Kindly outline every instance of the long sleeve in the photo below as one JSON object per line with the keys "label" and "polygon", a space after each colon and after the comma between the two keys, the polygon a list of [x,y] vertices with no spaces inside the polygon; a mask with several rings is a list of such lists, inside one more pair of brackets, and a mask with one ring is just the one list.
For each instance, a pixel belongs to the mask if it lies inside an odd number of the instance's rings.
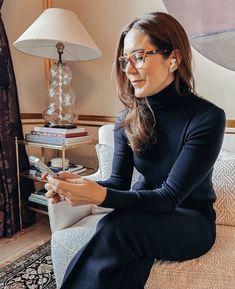
{"label": "long sleeve", "polygon": [[[187,115],[187,120],[178,121],[171,136],[171,140],[175,138],[178,147],[176,150],[178,157],[166,158],[170,164],[154,162],[154,156],[160,151],[165,149],[161,147],[161,142],[157,149],[153,146],[152,150],[148,153],[153,157],[153,160],[145,159],[138,164],[138,160],[133,153],[128,145],[123,130],[115,131],[115,150],[112,173],[110,179],[99,184],[107,187],[107,197],[100,206],[116,208],[138,208],[158,212],[168,212],[173,210],[185,200],[191,200],[202,201],[204,200],[215,201],[215,195],[212,184],[211,179],[214,163],[219,153],[223,139],[225,124],[225,116],[224,111],[208,102],[202,101],[192,113]],[[133,167],[133,159],[136,167],[141,171],[140,182],[129,191],[131,175]],[[163,129],[170,130],[169,126],[165,124]],[[167,168],[171,168],[163,173],[162,167]],[[156,182],[156,178],[162,180],[160,184]],[[174,155],[169,149],[168,154],[173,156]]]}

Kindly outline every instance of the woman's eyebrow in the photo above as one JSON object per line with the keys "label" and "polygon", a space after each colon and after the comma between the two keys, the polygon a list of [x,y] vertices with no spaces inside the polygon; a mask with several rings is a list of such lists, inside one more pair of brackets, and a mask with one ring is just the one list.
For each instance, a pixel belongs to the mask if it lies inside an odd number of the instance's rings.
{"label": "woman's eyebrow", "polygon": [[[144,51],[144,48],[137,48],[137,49],[133,49],[133,50],[131,50],[130,52],[129,51],[125,51],[123,52],[123,55],[129,55],[135,52],[138,52],[138,51]],[[129,53],[128,53],[129,52]]]}

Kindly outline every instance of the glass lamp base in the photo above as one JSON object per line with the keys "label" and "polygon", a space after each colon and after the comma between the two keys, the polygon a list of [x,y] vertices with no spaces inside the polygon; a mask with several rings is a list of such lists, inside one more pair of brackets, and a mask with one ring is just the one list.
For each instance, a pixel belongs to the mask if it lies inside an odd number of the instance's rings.
{"label": "glass lamp base", "polygon": [[53,65],[50,70],[50,85],[48,91],[48,104],[46,109],[43,113],[43,117],[46,123],[46,126],[52,127],[56,127],[61,128],[61,127],[68,128],[72,128],[77,126],[73,124],[77,122],[77,114],[75,111],[76,108],[75,103],[75,94],[71,86],[72,72],[66,64],[60,62]]}

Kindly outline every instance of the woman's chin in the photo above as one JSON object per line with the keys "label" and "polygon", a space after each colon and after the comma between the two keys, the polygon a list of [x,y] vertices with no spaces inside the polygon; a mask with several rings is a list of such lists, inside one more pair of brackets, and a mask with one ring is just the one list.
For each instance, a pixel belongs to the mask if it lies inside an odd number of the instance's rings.
{"label": "woman's chin", "polygon": [[143,98],[148,96],[146,92],[136,89],[135,92],[136,99],[137,98]]}

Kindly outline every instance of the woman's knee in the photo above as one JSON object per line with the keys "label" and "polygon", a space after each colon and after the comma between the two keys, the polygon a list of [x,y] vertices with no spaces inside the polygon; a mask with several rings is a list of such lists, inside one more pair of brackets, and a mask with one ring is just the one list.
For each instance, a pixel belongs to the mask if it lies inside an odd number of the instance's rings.
{"label": "woman's knee", "polygon": [[115,231],[116,230],[124,228],[123,223],[123,213],[118,210],[114,210],[105,216],[98,222],[97,227],[97,231],[104,230],[110,230],[112,231],[115,227]]}
{"label": "woman's knee", "polygon": [[115,228],[115,230],[124,230],[122,231],[128,230],[130,233],[129,229],[140,225],[140,218],[139,218],[141,214],[139,210],[133,209],[119,209],[113,211],[105,216],[98,222],[97,229],[98,230],[105,227],[108,228]]}

